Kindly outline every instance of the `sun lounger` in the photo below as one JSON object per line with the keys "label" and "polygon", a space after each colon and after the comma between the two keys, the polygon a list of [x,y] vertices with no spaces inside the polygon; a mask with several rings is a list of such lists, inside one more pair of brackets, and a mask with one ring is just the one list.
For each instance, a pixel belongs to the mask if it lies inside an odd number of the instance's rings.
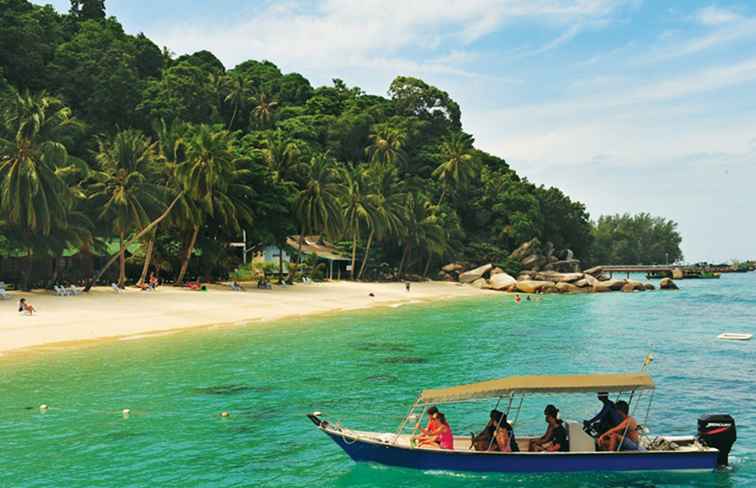
{"label": "sun lounger", "polygon": [[2,300],[9,298],[9,294],[7,292],[4,288],[0,288],[0,299],[4,299]]}
{"label": "sun lounger", "polygon": [[68,296],[72,294],[62,286],[54,285],[54,289],[56,292],[57,296]]}

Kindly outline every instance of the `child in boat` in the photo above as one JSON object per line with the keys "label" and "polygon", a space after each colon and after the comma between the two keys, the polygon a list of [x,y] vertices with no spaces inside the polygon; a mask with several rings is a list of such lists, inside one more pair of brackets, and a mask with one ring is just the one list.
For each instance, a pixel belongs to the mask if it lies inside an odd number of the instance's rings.
{"label": "child in boat", "polygon": [[438,408],[434,406],[430,406],[426,412],[429,419],[427,426],[423,429],[419,422],[416,425],[416,429],[420,430],[420,434],[413,439],[421,446],[426,445],[432,441],[429,434],[437,429],[438,424],[436,417],[439,412]]}
{"label": "child in boat", "polygon": [[536,439],[531,439],[529,443],[529,451],[534,452],[539,452],[543,451],[552,452],[558,451],[565,452],[569,451],[569,446],[567,438],[567,432],[562,422],[558,417],[559,410],[553,405],[549,404],[544,411],[545,419],[548,425],[546,433],[540,438]]}
{"label": "child in boat", "polygon": [[620,450],[627,451],[631,451],[644,450],[640,445],[640,435],[638,431],[638,425],[637,421],[634,417],[629,415],[629,404],[623,400],[616,402],[615,406],[623,420],[620,423],[603,434],[598,439],[599,445],[604,446],[609,451],[616,451],[618,446]]}

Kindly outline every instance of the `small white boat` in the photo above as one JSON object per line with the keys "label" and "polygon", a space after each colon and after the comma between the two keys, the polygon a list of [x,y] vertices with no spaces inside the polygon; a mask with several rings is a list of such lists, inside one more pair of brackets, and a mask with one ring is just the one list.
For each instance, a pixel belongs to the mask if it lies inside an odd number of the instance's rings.
{"label": "small white boat", "polygon": [[748,333],[738,333],[726,332],[717,336],[718,339],[725,340],[731,340],[746,341],[752,339],[752,334]]}

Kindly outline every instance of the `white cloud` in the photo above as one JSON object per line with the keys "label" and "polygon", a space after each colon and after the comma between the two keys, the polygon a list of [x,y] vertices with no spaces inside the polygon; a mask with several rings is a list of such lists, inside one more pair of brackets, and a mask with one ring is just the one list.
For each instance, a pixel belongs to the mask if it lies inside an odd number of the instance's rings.
{"label": "white cloud", "polygon": [[710,6],[699,9],[695,14],[695,19],[703,25],[710,26],[716,26],[732,22],[741,18],[736,12],[715,6]]}

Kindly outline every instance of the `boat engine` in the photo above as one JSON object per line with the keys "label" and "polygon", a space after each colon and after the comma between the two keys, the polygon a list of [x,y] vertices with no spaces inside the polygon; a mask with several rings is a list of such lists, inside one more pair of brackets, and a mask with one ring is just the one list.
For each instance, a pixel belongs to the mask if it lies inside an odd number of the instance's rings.
{"label": "boat engine", "polygon": [[728,456],[732,447],[736,440],[736,427],[734,419],[730,415],[722,414],[716,414],[703,416],[698,419],[698,441],[707,446],[718,449],[719,452],[717,462],[719,466],[728,466]]}

